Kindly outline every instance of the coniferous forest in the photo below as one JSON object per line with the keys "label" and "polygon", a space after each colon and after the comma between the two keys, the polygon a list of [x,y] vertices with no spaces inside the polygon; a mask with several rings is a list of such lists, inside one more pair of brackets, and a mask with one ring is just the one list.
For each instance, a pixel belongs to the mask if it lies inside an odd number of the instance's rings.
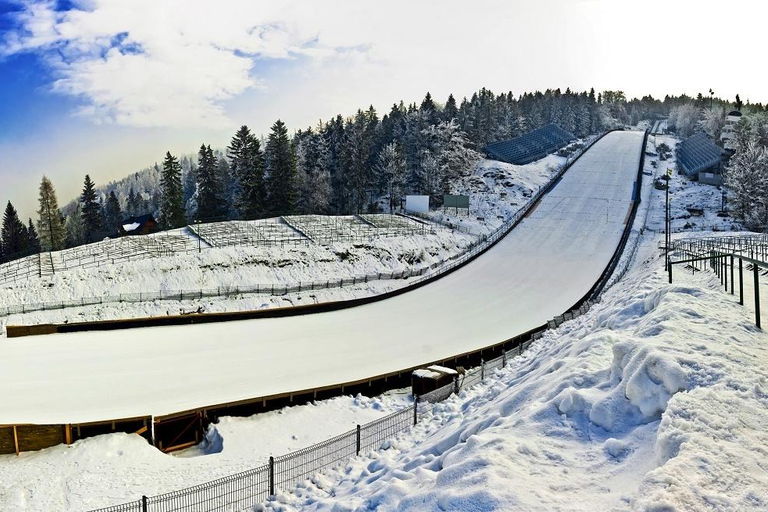
{"label": "coniferous forest", "polygon": [[[386,112],[378,112],[372,105],[347,117],[340,115],[314,126],[292,131],[280,120],[275,121],[267,135],[256,135],[245,124],[235,132],[226,148],[214,149],[204,142],[194,155],[165,155],[160,163],[99,188],[86,174],[80,198],[60,209],[54,186],[46,176],[40,181],[38,219],[23,223],[10,201],[3,215],[0,262],[39,252],[80,245],[118,234],[119,224],[132,216],[152,214],[163,228],[173,228],[196,222],[235,219],[253,219],[286,214],[346,214],[397,209],[406,194],[428,194],[433,205],[438,207],[452,180],[471,171],[487,143],[510,139],[553,122],[579,138],[613,128],[669,117],[679,125],[679,132],[716,131],[730,103],[716,98],[679,96],[675,97],[628,99],[622,91],[575,91],[557,89],[514,96],[511,92],[497,94],[484,88],[459,102],[452,94],[440,102],[427,93],[420,103],[396,103]],[[757,149],[733,161],[744,169],[765,167],[764,145],[754,142]],[[767,201],[741,201],[743,216],[760,220],[768,216]],[[766,108],[759,104],[738,105],[762,120]],[[729,185],[744,191],[732,177]]]}

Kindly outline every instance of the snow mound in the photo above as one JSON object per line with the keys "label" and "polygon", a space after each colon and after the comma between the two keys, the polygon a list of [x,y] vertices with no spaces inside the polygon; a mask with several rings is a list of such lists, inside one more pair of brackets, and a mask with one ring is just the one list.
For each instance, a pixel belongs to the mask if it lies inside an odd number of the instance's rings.
{"label": "snow mound", "polygon": [[334,477],[338,483],[316,490],[310,485],[290,497],[281,510],[387,511],[498,510],[764,510],[768,504],[768,434],[763,427],[768,421],[768,335],[752,328],[748,311],[719,289],[719,282],[706,273],[680,274],[670,286],[655,253],[656,237],[649,237],[640,245],[637,261],[644,261],[604,295],[603,300],[585,315],[548,332],[526,352],[478,386],[435,406],[429,418],[398,438],[391,449],[353,462]]}

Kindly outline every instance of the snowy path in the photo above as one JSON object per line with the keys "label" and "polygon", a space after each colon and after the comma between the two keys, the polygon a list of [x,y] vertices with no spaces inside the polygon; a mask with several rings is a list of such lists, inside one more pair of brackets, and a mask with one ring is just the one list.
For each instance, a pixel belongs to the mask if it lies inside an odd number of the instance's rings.
{"label": "snowy path", "polygon": [[4,370],[0,376],[0,423],[72,423],[151,414],[160,415],[201,406],[364,379],[487,346],[526,331],[567,310],[590,289],[608,263],[620,239],[629,208],[643,139],[641,132],[613,132],[601,140],[570,169],[559,184],[517,228],[490,251],[462,269],[430,285],[394,298],[349,310],[297,317],[99,333],[95,332],[2,340]]}

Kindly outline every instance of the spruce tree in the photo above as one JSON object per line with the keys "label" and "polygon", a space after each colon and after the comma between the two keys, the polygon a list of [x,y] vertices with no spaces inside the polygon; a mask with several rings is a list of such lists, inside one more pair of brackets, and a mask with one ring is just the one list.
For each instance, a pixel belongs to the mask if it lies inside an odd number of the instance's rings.
{"label": "spruce tree", "polygon": [[236,210],[241,218],[253,218],[267,211],[266,204],[266,195],[264,155],[259,141],[250,131],[248,127],[244,125],[238,131],[233,138],[228,148],[228,154],[231,172],[234,179],[234,198]]}
{"label": "spruce tree", "polygon": [[111,234],[117,234],[123,216],[118,199],[113,189],[108,196],[104,208],[104,229]]}
{"label": "spruce tree", "polygon": [[28,246],[30,254],[37,254],[41,252],[41,247],[39,238],[33,222],[31,218],[29,218],[27,230]]}
{"label": "spruce tree", "polygon": [[163,166],[161,177],[161,199],[160,208],[162,223],[167,228],[174,228],[179,227],[185,224],[185,220],[183,204],[183,194],[181,178],[182,170],[178,160],[167,151]]}
{"label": "spruce tree", "polygon": [[287,213],[294,211],[296,194],[296,174],[295,159],[285,124],[281,120],[277,120],[272,127],[266,146],[265,156],[268,167],[268,187],[270,212]]}
{"label": "spruce tree", "polygon": [[28,235],[25,226],[19,219],[17,212],[9,200],[7,204],[3,217],[2,230],[3,248],[5,259],[8,260],[15,259],[27,255],[28,247]]}
{"label": "spruce tree", "polygon": [[225,212],[225,206],[222,194],[221,180],[217,173],[218,167],[216,160],[210,146],[201,145],[198,155],[197,184],[197,207],[196,218],[199,220],[212,219],[221,220]]}
{"label": "spruce tree", "polygon": [[96,240],[102,228],[100,207],[95,190],[95,186],[89,175],[86,174],[82,193],[80,197],[81,209],[81,217],[83,225],[84,238],[86,242],[92,242]]}
{"label": "spruce tree", "polygon": [[448,121],[456,118],[458,114],[458,110],[456,101],[453,95],[450,94],[444,108],[443,113],[443,120]]}
{"label": "spruce tree", "polygon": [[58,206],[55,190],[52,184],[48,178],[44,176],[42,179],[39,191],[38,230],[42,251],[54,251],[64,249],[65,237],[64,221]]}

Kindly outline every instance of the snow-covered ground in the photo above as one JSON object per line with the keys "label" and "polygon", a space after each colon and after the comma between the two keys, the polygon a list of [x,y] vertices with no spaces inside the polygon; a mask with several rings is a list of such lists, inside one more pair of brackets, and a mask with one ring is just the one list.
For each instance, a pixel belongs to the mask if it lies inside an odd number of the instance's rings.
{"label": "snow-covered ground", "polygon": [[711,273],[680,273],[669,286],[657,249],[658,235],[645,235],[635,267],[585,315],[548,332],[525,353],[476,388],[436,406],[432,418],[398,437],[391,448],[371,458],[357,458],[342,470],[323,479],[322,490],[310,484],[297,492],[281,494],[270,506],[277,510],[414,510],[765,510],[768,506],[768,468],[764,461],[768,444],[768,434],[763,427],[768,420],[768,335],[755,328],[749,312],[721,289]]}
{"label": "snow-covered ground", "polygon": [[0,508],[3,512],[82,511],[135,500],[142,495],[155,495],[207,482],[214,479],[263,465],[270,455],[276,456],[319,442],[400,409],[411,402],[408,392],[404,390],[391,392],[375,398],[345,396],[243,418],[225,417],[210,427],[206,441],[196,447],[170,455],[158,451],[139,436],[126,434],[109,434],[86,439],[69,446],[63,445],[40,451],[11,455],[0,455]]}
{"label": "snow-covered ground", "polygon": [[450,230],[436,223],[433,234],[386,237],[364,242],[336,242],[330,245],[312,244],[260,247],[209,248],[202,251],[132,261],[89,268],[78,268],[0,286],[0,309],[26,304],[76,302],[83,298],[126,296],[130,301],[113,301],[102,304],[30,312],[0,317],[0,334],[4,333],[4,326],[99,320],[146,316],[160,316],[192,312],[238,311],[307,304],[368,296],[383,293],[408,285],[408,279],[370,281],[364,284],[285,294],[257,293],[183,301],[171,300],[136,301],[139,293],[177,293],[181,291],[228,289],[247,286],[295,286],[301,283],[330,281],[383,273],[417,270],[437,264],[462,253],[483,234],[489,233],[525,205],[536,189],[544,185],[565,161],[563,157],[551,156],[521,167],[489,160],[482,160],[469,176],[462,179],[461,190],[472,194],[472,216],[461,215],[461,230]]}
{"label": "snow-covered ground", "polygon": [[[752,308],[738,305],[738,297],[724,293],[714,274],[679,271],[669,286],[657,248],[662,236],[646,231],[639,244],[632,268],[588,313],[555,329],[481,384],[438,405],[417,426],[401,434],[382,451],[352,460],[345,466],[290,491],[282,491],[267,507],[276,510],[388,511],[499,510],[642,510],[646,511],[765,510],[768,506],[768,468],[766,464],[768,408],[768,335],[754,328]],[[262,464],[266,456],[280,454],[332,436],[409,403],[407,395],[397,392],[374,399],[343,397],[248,418],[222,418],[209,435],[211,442],[175,456],[163,455],[137,437],[116,433],[34,453],[0,457],[0,509],[10,512],[36,510],[76,510],[117,503],[195,484]],[[654,215],[659,201],[646,202]]]}
{"label": "snow-covered ground", "polygon": [[[689,180],[686,176],[677,172],[677,167],[674,151],[678,141],[676,137],[669,135],[658,135],[649,137],[653,143],[657,144],[665,143],[672,149],[673,155],[665,161],[660,161],[658,157],[645,157],[650,162],[657,161],[657,176],[662,176],[667,168],[671,168],[673,173],[670,183],[670,202],[671,232],[731,231],[741,229],[741,225],[729,215],[719,216],[723,205],[723,192],[722,188]],[[659,232],[664,232],[665,206],[665,194],[654,194],[653,213],[649,216],[647,228]]]}
{"label": "snow-covered ground", "polygon": [[454,225],[468,233],[485,234],[492,232],[510,218],[531,198],[532,194],[547,183],[552,175],[556,173],[566,162],[566,158],[553,154],[524,166],[518,166],[494,160],[483,159],[476,167],[474,172],[452,184],[450,193],[470,196],[470,207],[469,211],[446,208],[429,212],[428,217],[445,225]]}
{"label": "snow-covered ground", "polygon": [[0,422],[73,423],[147,415],[162,415],[214,404],[354,382],[424,364],[497,343],[541,325],[575,305],[604,271],[621,237],[631,201],[642,141],[641,132],[614,132],[601,139],[564,176],[512,233],[470,264],[425,287],[382,301],[345,310],[286,318],[274,318],[205,325],[163,327],[121,331],[60,334],[30,338],[1,339],[9,369],[0,375],[0,394],[8,397],[8,406],[0,410]]}

